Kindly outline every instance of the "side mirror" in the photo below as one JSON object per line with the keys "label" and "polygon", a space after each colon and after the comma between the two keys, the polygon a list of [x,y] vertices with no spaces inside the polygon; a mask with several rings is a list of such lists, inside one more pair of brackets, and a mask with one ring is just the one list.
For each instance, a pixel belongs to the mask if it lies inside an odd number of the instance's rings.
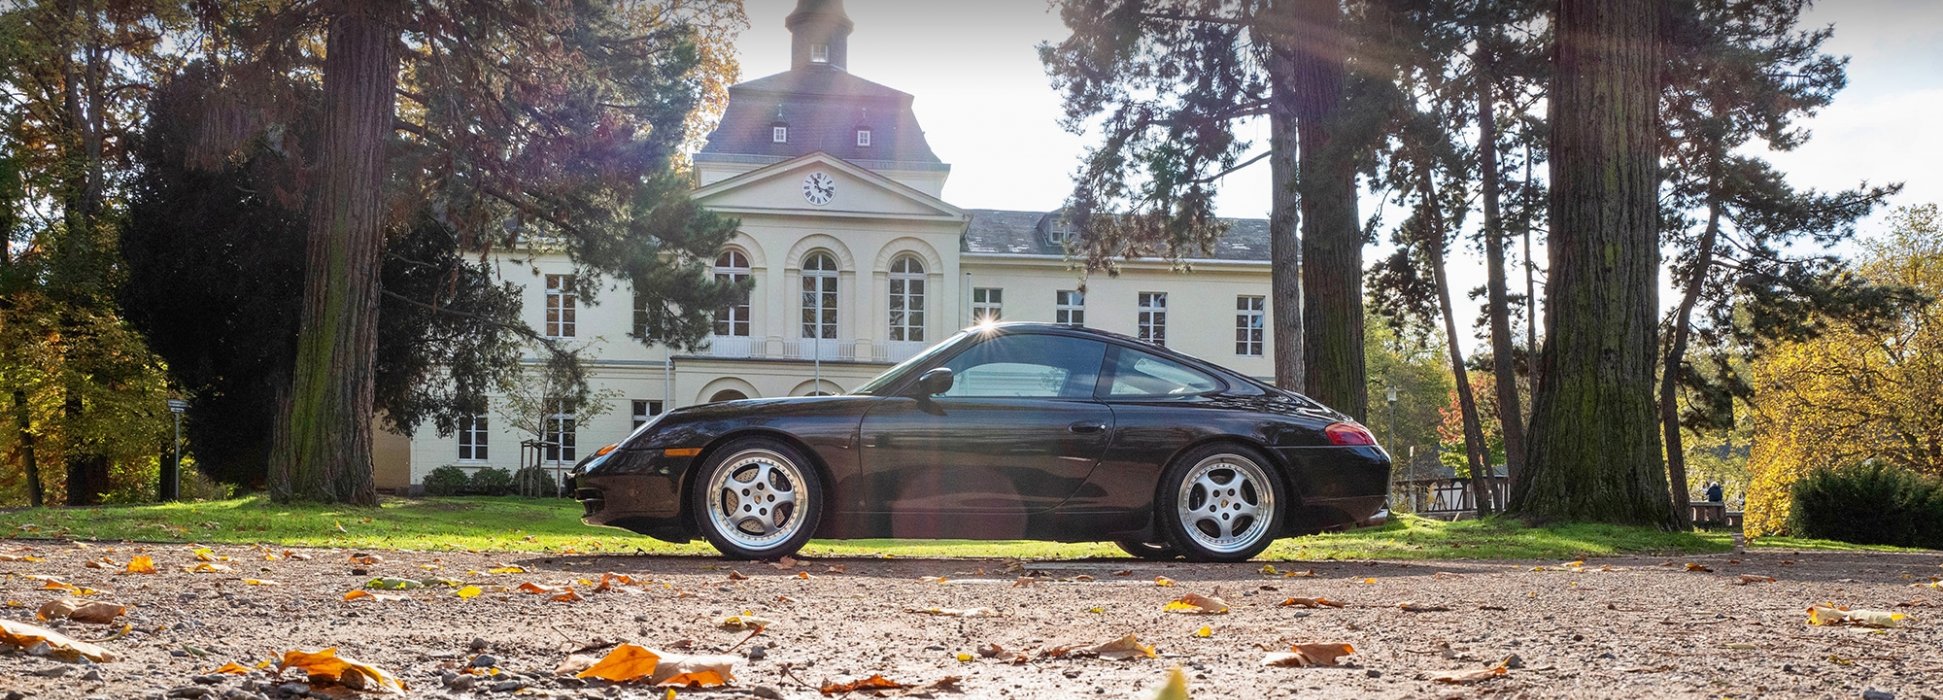
{"label": "side mirror", "polygon": [[938,367],[925,372],[918,378],[917,387],[920,396],[932,396],[944,393],[950,390],[954,383],[954,371],[944,367]]}

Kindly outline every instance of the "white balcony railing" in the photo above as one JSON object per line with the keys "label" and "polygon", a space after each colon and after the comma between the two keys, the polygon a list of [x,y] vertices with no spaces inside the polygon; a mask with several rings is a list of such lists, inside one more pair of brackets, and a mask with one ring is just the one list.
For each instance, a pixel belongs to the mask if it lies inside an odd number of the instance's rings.
{"label": "white balcony railing", "polygon": [[875,359],[880,362],[898,363],[910,358],[927,348],[931,344],[921,341],[889,341],[875,347]]}
{"label": "white balcony railing", "polygon": [[[737,336],[711,336],[709,344],[700,354],[717,358],[770,358],[802,360],[857,361],[895,363],[904,361],[928,348],[929,342],[887,341],[874,343],[861,343],[855,340],[819,339],[789,339],[780,341],[781,353],[771,353],[771,338]],[[868,351],[860,351],[860,346],[868,347]]]}
{"label": "white balcony railing", "polygon": [[764,355],[766,342],[762,339],[754,338],[747,336],[717,336],[712,336],[706,353],[710,356],[724,358],[745,358],[760,357]]}
{"label": "white balcony railing", "polygon": [[783,356],[789,358],[807,360],[819,359],[833,361],[853,361],[857,359],[857,342],[848,340],[820,339],[794,339],[783,341]]}

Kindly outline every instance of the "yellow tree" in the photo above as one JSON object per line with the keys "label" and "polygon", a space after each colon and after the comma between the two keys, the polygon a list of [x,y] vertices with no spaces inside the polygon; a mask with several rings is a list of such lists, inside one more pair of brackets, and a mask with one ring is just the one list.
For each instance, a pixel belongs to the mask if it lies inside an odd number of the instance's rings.
{"label": "yellow tree", "polygon": [[1912,288],[1928,299],[1878,326],[1832,324],[1815,339],[1781,346],[1754,365],[1755,437],[1749,465],[1751,476],[1745,523],[1749,536],[1782,532],[1788,519],[1789,489],[1800,476],[1816,469],[1843,465],[1874,458],[1892,466],[1943,477],[1943,389],[1943,216],[1934,204],[1901,209],[1892,217],[1890,233],[1866,244],[1859,270],[1873,282]]}

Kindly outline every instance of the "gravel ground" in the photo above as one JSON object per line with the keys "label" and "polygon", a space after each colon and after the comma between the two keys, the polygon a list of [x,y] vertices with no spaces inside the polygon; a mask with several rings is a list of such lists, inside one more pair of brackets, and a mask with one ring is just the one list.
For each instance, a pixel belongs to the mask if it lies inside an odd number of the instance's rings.
{"label": "gravel ground", "polygon": [[[102,640],[118,658],[104,663],[66,663],[17,651],[0,653],[0,697],[72,698],[348,696],[343,688],[299,685],[301,674],[211,675],[231,660],[249,666],[292,650],[332,647],[405,680],[412,696],[663,697],[667,690],[556,677],[555,669],[572,651],[627,641],[663,650],[738,654],[732,687],[679,692],[683,696],[819,697],[816,685],[877,675],[920,687],[955,676],[956,684],[903,693],[943,697],[1150,697],[1173,667],[1183,667],[1194,697],[1736,697],[1943,698],[1943,591],[1927,585],[1943,573],[1943,556],[1770,551],[1675,559],[1617,558],[1586,561],[1577,571],[1561,562],[1324,562],[1291,566],[1163,564],[1122,560],[1031,562],[979,559],[816,559],[772,564],[699,558],[296,550],[218,547],[207,554],[230,571],[197,573],[193,546],[0,542],[0,618],[31,623],[40,604],[66,596],[33,575],[100,590],[88,598],[126,604],[129,612],[113,624],[44,623],[77,638]],[[1904,625],[1888,630],[1809,626],[1805,608],[1823,602],[1905,613]],[[341,596],[377,576],[456,579],[484,590],[468,600],[439,585],[397,593],[408,599],[344,601]],[[1347,643],[1356,649],[1336,667],[1264,667],[1263,658],[1294,643]],[[1109,641],[1130,634],[1156,648],[1157,659],[1045,658],[1048,648]],[[1232,607],[1225,615],[1164,612],[1165,604],[1189,592],[1220,597]],[[574,585],[584,600],[566,603],[516,590],[525,583]],[[1439,674],[1484,670],[1513,657],[1503,675],[1460,685],[1435,681]],[[771,621],[759,635],[720,629],[718,620],[746,612]],[[638,586],[597,593],[586,584],[606,571],[630,575]],[[1327,597],[1346,607],[1314,609],[1277,605],[1289,597]],[[152,556],[158,574],[120,573],[131,556]],[[918,610],[987,608],[991,616],[946,618]],[[454,673],[472,663],[498,669],[498,676]],[[1778,581],[1740,584],[1741,574],[1772,576]],[[995,644],[1006,651],[987,659],[978,649]],[[525,573],[492,573],[508,565]]]}

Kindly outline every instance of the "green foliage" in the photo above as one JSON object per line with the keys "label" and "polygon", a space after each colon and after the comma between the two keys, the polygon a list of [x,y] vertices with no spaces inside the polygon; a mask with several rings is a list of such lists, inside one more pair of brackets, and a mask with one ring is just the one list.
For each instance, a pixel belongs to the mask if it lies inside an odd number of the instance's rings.
{"label": "green foliage", "polygon": [[513,478],[511,473],[504,469],[488,467],[479,469],[472,474],[467,486],[467,491],[473,494],[495,496],[508,495],[512,490]]}
{"label": "green foliage", "polygon": [[526,496],[555,497],[560,495],[560,484],[554,472],[534,466],[525,466],[517,470],[512,477],[512,489],[515,494]]}
{"label": "green foliage", "polygon": [[[1399,327],[1373,315],[1364,325],[1368,394],[1371,398],[1371,411],[1366,424],[1397,461],[1396,474],[1403,479],[1409,472],[1411,455],[1431,455],[1438,449],[1440,412],[1452,391],[1451,371],[1442,353],[1442,332],[1422,323],[1406,323]],[[1387,400],[1388,390],[1394,387],[1397,392],[1393,429],[1391,408]]]}
{"label": "green foliage", "polygon": [[423,485],[428,495],[436,496],[454,496],[463,494],[469,485],[470,480],[465,470],[455,465],[443,465],[432,470],[423,478]]}
{"label": "green foliage", "polygon": [[1943,480],[1922,476],[1873,459],[1853,466],[1815,470],[1793,485],[1789,528],[1794,535],[1855,543],[1943,549]]}

